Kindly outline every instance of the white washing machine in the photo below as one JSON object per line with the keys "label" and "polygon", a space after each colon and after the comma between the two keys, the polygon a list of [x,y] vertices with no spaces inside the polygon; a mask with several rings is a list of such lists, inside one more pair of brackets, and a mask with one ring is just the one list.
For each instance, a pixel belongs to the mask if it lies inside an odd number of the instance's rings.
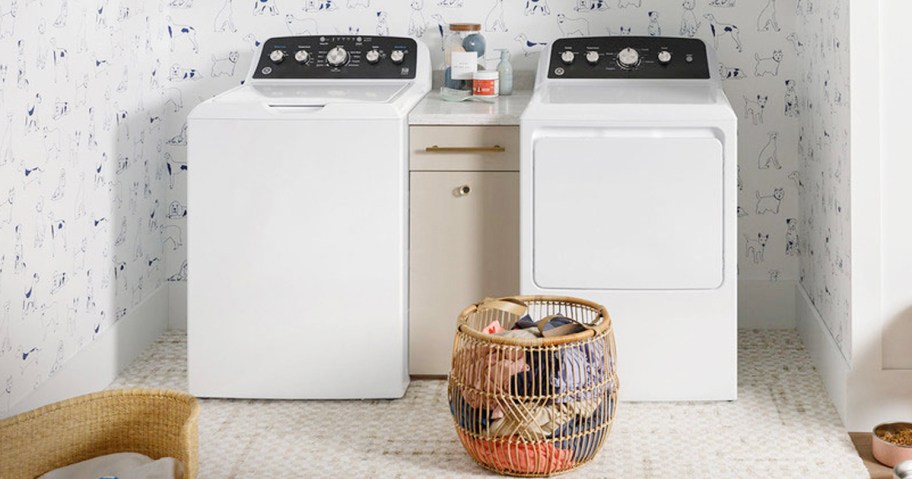
{"label": "white washing machine", "polygon": [[265,42],[244,85],[199,105],[189,116],[188,204],[189,208],[188,361],[190,393],[206,397],[302,399],[395,398],[402,397],[409,383],[407,341],[408,112],[430,91],[431,69],[427,47],[411,38],[352,36],[275,37]]}
{"label": "white washing machine", "polygon": [[737,183],[737,118],[722,90],[715,53],[700,40],[656,37],[598,37],[558,39],[543,52],[532,101],[521,119],[521,293],[579,296],[606,305],[616,330],[621,399],[633,401],[734,400],[737,393],[736,187]]}

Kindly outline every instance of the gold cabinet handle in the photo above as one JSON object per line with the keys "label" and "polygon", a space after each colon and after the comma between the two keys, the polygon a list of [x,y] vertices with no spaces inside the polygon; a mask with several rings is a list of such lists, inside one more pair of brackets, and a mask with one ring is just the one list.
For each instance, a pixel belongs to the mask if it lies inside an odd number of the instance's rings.
{"label": "gold cabinet handle", "polygon": [[506,148],[499,145],[496,145],[488,147],[442,147],[435,145],[434,146],[426,147],[425,151],[428,153],[501,153],[506,152]]}

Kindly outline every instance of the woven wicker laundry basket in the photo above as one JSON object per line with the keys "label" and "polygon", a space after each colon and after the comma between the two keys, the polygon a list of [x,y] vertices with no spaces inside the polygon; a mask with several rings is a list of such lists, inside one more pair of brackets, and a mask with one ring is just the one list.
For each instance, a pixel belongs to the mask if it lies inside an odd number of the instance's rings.
{"label": "woven wicker laundry basket", "polygon": [[184,468],[184,479],[195,479],[198,471],[198,428],[199,402],[191,395],[179,391],[145,389],[127,389],[106,391],[81,396],[45,406],[0,421],[0,479],[32,479],[51,470],[99,456],[122,452],[136,452],[153,458],[172,457],[180,460]]}
{"label": "woven wicker laundry basket", "polygon": [[[458,317],[448,389],[449,402],[458,436],[469,455],[484,468],[506,475],[530,477],[548,476],[573,470],[591,461],[605,442],[615,418],[619,383],[616,368],[616,352],[611,320],[606,309],[601,305],[577,298],[536,296],[518,296],[509,298],[489,299],[465,309]],[[482,330],[496,320],[508,332],[519,320],[543,323],[556,316],[573,319],[585,327],[582,332],[552,337],[522,339],[485,334]]]}

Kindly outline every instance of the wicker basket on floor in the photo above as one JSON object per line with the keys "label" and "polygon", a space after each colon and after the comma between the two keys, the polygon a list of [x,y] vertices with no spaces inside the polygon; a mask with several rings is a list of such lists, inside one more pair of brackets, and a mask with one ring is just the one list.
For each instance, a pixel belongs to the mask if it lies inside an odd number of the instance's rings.
{"label": "wicker basket on floor", "polygon": [[[458,319],[448,390],[450,406],[459,438],[469,455],[483,467],[501,474],[531,477],[547,476],[576,469],[592,460],[608,436],[616,413],[618,386],[615,343],[610,317],[603,306],[586,300],[564,297],[522,296],[487,300],[463,310]],[[573,334],[540,338],[513,338],[487,334],[481,331],[495,320],[508,332],[519,320],[545,323],[555,316],[573,319],[585,326],[585,330]]]}
{"label": "wicker basket on floor", "polygon": [[154,458],[171,457],[179,459],[183,463],[185,479],[195,479],[198,471],[198,426],[199,404],[195,397],[179,391],[140,389],[106,391],[82,396],[41,407],[0,421],[0,479],[32,479],[51,470],[99,456],[122,452],[135,452]]}

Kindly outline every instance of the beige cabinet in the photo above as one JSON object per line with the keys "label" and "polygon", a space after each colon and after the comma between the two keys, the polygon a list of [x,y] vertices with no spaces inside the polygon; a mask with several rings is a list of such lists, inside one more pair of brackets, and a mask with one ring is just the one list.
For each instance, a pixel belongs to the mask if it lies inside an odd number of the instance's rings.
{"label": "beige cabinet", "polygon": [[[519,171],[416,171],[415,161],[410,176],[410,289],[410,372],[414,375],[444,375],[448,374],[456,318],[459,312],[468,305],[485,297],[518,294],[519,281]],[[494,153],[484,148],[492,145],[459,141],[458,137],[450,136],[451,140],[438,147],[454,149],[435,154],[435,162],[449,161],[449,170],[461,170],[478,167],[484,155],[505,155],[494,157],[507,166],[519,152],[508,147],[504,152]],[[518,127],[500,127],[505,138],[494,138],[507,146],[518,137]],[[480,132],[486,129],[471,127],[421,127],[422,130],[476,129]],[[421,133],[415,134],[416,126],[412,131],[412,144],[424,139]],[[441,143],[446,136],[435,130],[433,141]],[[461,161],[444,155],[462,157]],[[467,148],[480,148],[474,152]]]}

